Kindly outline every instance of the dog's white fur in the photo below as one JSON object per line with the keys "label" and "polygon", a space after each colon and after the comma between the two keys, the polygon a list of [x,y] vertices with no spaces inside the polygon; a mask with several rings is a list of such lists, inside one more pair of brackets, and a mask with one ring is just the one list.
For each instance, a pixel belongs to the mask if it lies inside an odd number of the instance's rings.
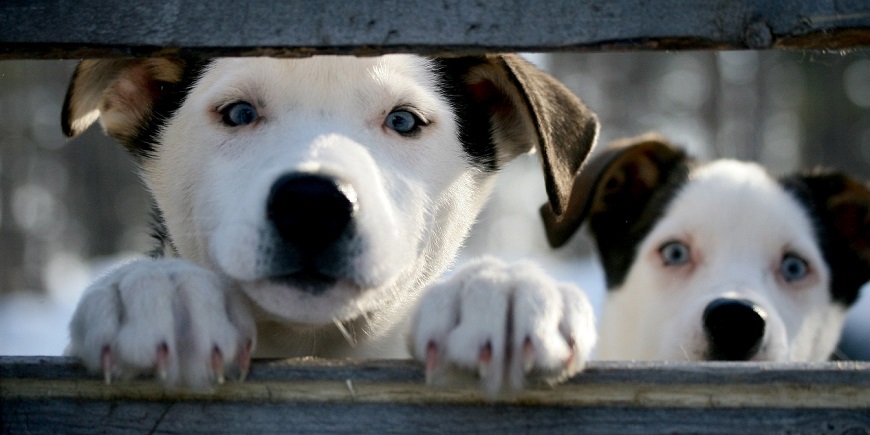
{"label": "dog's white fur", "polygon": [[[706,306],[716,298],[725,297],[741,298],[753,301],[767,313],[766,333],[762,347],[752,360],[793,361],[823,360],[828,358],[838,339],[845,317],[845,308],[832,303],[829,287],[829,271],[814,236],[814,230],[804,208],[760,167],[751,163],[722,160],[700,168],[677,195],[639,247],[636,259],[622,285],[609,290],[600,324],[601,342],[597,357],[604,359],[679,360],[702,360],[707,346],[701,319]],[[789,283],[781,279],[778,268],[785,252],[795,252],[811,265],[809,276],[797,282]],[[676,267],[663,265],[659,252],[660,245],[672,240],[684,241],[692,253],[688,264]]]}
{"label": "dog's white fur", "polygon": [[[412,341],[412,353],[419,359],[424,359],[430,342],[446,343],[445,357],[454,364],[438,366],[438,371],[429,376],[450,378],[452,366],[479,373],[485,392],[499,391],[506,384],[516,391],[522,388],[530,371],[549,382],[557,382],[572,374],[584,364],[596,343],[594,314],[585,294],[572,284],[553,282],[542,269],[529,262],[520,262],[510,265],[494,259],[489,259],[468,265],[449,279],[435,285],[422,299],[412,325],[417,337],[430,337],[426,340]],[[480,343],[487,343],[492,352],[489,361],[481,361]],[[505,325],[512,331],[504,335]]]}
{"label": "dog's white fur", "polygon": [[[178,116],[167,126],[161,138],[165,151],[145,163],[146,177],[162,211],[181,256],[213,270],[220,270],[241,284],[244,293],[276,320],[314,324],[348,320],[388,305],[404,306],[417,295],[399,287],[446,268],[483,201],[491,181],[467,169],[457,137],[457,125],[445,100],[440,98],[431,77],[426,77],[422,58],[349,59],[325,57],[303,62],[287,62],[276,59],[227,59],[214,64],[191,92]],[[256,261],[260,258],[259,233],[264,225],[263,211],[272,182],[286,172],[317,173],[336,177],[354,186],[361,204],[356,220],[365,249],[353,260],[353,282],[342,283],[323,297],[313,298],[303,292],[290,292],[266,281]],[[223,131],[212,126],[210,108],[240,100],[256,101],[261,123],[254,131]],[[398,102],[419,108],[431,123],[419,139],[409,140],[383,127],[383,119]],[[289,341],[284,349],[264,352],[284,354],[300,346]],[[371,289],[361,295],[358,287]]]}
{"label": "dog's white fur", "polygon": [[[107,377],[128,377],[157,370],[171,384],[203,385],[221,377],[222,365],[244,364],[246,348],[253,345],[255,356],[276,357],[298,356],[388,358],[407,356],[408,315],[423,290],[450,265],[492,184],[492,174],[471,166],[459,140],[456,115],[433,77],[431,61],[417,56],[393,55],[373,58],[321,57],[300,60],[274,59],[221,59],[213,62],[194,85],[178,111],[158,134],[155,156],[141,160],[144,181],[153,194],[180,259],[139,259],[98,280],[85,294],[72,321],[69,353],[81,357],[90,369],[108,371]],[[412,350],[434,376],[451,366],[481,374],[488,392],[496,392],[509,382],[518,389],[531,371],[555,380],[580,370],[595,341],[591,308],[579,288],[554,282],[538,268],[481,260],[429,290],[413,321]],[[264,206],[274,179],[291,171],[335,177],[354,187],[359,205],[354,257],[346,259],[344,278],[322,294],[299,291],[268,280],[261,235],[266,225]],[[127,137],[147,111],[134,93],[100,106],[103,126],[111,135]],[[89,122],[75,119],[75,112],[89,113],[98,97],[76,98],[75,92],[111,99],[137,86],[135,75],[102,89],[74,88],[70,104],[74,129],[81,129]],[[418,137],[406,138],[385,127],[384,118],[397,106],[415,108],[429,123]],[[238,100],[252,103],[260,116],[254,124],[228,128],[220,123],[220,109]],[[519,342],[512,347],[519,357],[503,354],[512,329]],[[492,360],[481,352],[488,345],[492,350]]]}

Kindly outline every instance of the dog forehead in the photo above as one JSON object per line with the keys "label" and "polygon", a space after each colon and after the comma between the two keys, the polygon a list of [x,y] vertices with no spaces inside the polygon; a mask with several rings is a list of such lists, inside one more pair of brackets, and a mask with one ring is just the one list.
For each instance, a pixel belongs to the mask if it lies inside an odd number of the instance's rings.
{"label": "dog forehead", "polygon": [[422,57],[410,55],[384,55],[386,56],[362,58],[351,56],[315,56],[308,58],[285,59],[273,58],[223,58],[213,61],[198,80],[191,93],[193,98],[202,97],[226,100],[256,98],[265,104],[286,100],[295,105],[307,105],[344,107],[361,100],[390,100],[415,102],[438,97],[437,82],[431,61]]}
{"label": "dog forehead", "polygon": [[806,255],[814,256],[813,260],[821,259],[809,214],[806,209],[758,164],[728,160],[720,160],[699,167],[690,174],[689,180],[673,200],[663,219],[672,230],[679,228],[689,231],[696,242],[703,243],[706,239],[710,243],[749,247],[757,253],[762,245],[779,256],[783,249],[794,249]]}

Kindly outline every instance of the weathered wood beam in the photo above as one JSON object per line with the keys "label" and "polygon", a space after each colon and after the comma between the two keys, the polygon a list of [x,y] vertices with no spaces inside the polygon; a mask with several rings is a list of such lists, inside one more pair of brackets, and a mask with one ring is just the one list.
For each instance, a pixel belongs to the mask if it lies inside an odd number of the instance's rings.
{"label": "weathered wood beam", "polygon": [[479,2],[460,0],[404,0],[400,1],[304,0],[242,2],[226,0],[168,0],[144,3],[138,0],[94,1],[60,0],[7,0],[0,2],[0,59],[199,55],[210,56],[262,55],[303,56],[319,53],[370,55],[391,52],[415,52],[425,54],[463,54],[490,51],[639,50],[662,49],[751,49],[784,48],[839,50],[870,45],[870,1],[746,0],[551,0],[545,1],[491,0]]}
{"label": "weathered wood beam", "polygon": [[850,429],[870,430],[870,362],[848,362],[800,364],[738,363],[653,363],[595,362],[583,373],[557,387],[535,386],[515,397],[489,402],[470,384],[435,388],[424,385],[422,369],[410,361],[382,361],[360,362],[312,360],[257,362],[244,383],[230,381],[209,391],[166,390],[150,379],[104,384],[99,377],[88,374],[72,359],[41,357],[0,357],[0,421],[4,432],[84,432],[99,430],[209,432],[239,429],[244,432],[277,431],[298,432],[348,430],[365,432],[437,430],[486,431],[520,430],[553,433],[574,431],[638,433],[681,431],[708,432],[843,432]]}

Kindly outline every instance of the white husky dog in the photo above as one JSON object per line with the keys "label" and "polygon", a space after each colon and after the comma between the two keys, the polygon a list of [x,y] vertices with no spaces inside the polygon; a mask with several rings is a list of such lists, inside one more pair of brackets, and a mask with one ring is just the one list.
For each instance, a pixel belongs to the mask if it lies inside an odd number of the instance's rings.
{"label": "white husky dog", "polygon": [[244,58],[201,61],[178,59],[90,60],[80,63],[69,88],[63,116],[64,132],[73,137],[97,120],[136,157],[155,204],[158,248],[152,257],[127,264],[95,282],[84,295],[71,322],[70,352],[108,380],[155,372],[169,384],[199,386],[223,380],[225,369],[245,375],[251,357],[404,357],[410,354],[424,362],[431,379],[455,369],[479,374],[487,392],[521,388],[528,377],[559,380],[581,369],[595,341],[592,313],[584,295],[574,286],[557,283],[531,264],[508,265],[492,259],[478,261],[431,288],[432,283],[448,268],[486,197],[497,170],[517,155],[538,150],[553,211],[561,214],[574,176],[597,137],[596,117],[565,87],[513,54],[431,59],[406,54],[367,58],[324,56],[302,59]]}

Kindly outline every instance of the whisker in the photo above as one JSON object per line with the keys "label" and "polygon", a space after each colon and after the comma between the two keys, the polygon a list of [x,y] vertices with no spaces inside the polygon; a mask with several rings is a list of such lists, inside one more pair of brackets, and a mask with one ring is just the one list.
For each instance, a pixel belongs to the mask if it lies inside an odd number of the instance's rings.
{"label": "whisker", "polygon": [[356,346],[356,342],[349,332],[340,320],[334,318],[333,322],[340,332],[351,346],[354,347]]}
{"label": "whisker", "polygon": [[684,345],[680,345],[680,349],[682,352],[684,356],[687,361],[691,361],[692,360],[685,346]]}
{"label": "whisker", "polygon": [[360,301],[357,301],[356,305],[357,309],[358,310],[366,325],[367,326],[373,325],[372,324],[372,320],[369,313],[365,310],[364,310]]}

